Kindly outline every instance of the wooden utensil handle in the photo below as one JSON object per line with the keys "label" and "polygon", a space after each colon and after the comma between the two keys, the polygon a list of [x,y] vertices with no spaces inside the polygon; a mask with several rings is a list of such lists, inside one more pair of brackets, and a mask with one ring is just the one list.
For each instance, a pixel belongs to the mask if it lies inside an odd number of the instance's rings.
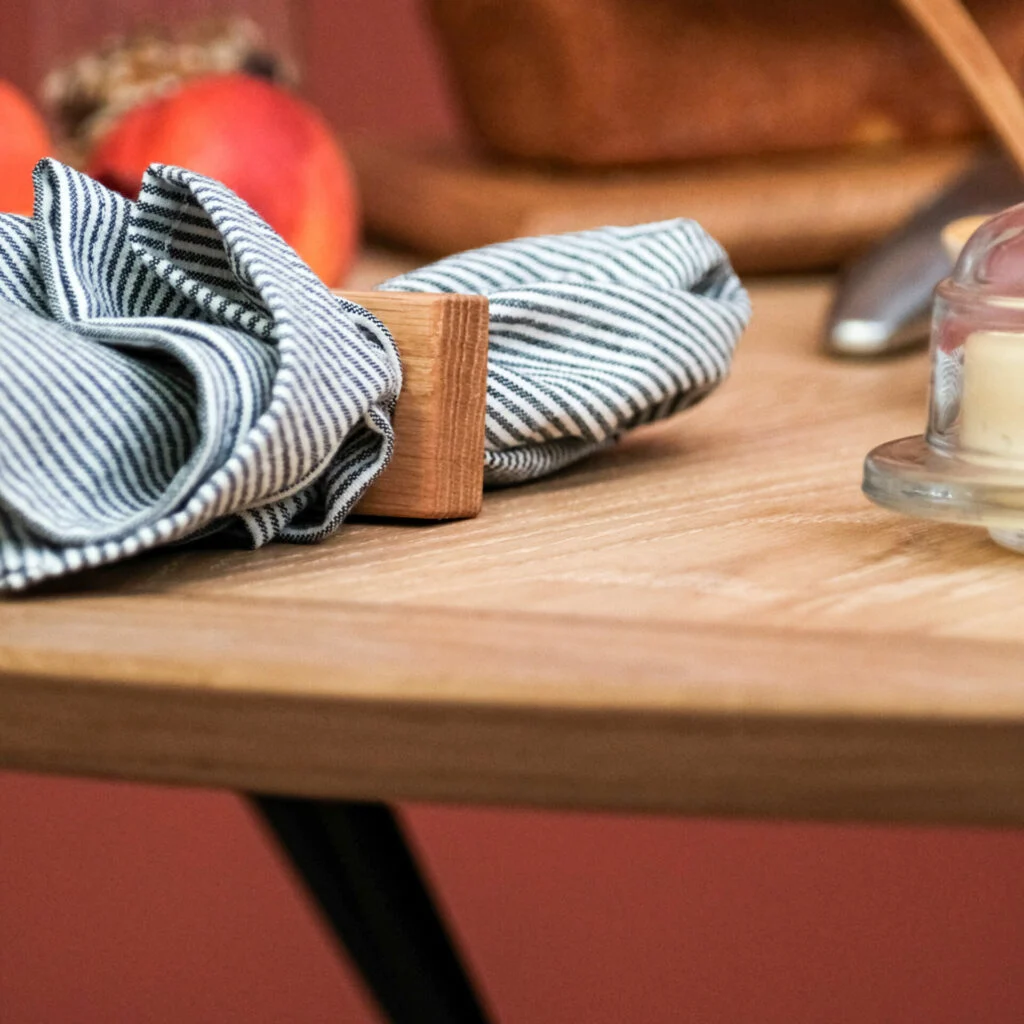
{"label": "wooden utensil handle", "polygon": [[934,43],[973,98],[996,134],[1019,167],[1024,173],[1024,102],[1018,87],[969,13],[958,0],[899,0],[902,6]]}

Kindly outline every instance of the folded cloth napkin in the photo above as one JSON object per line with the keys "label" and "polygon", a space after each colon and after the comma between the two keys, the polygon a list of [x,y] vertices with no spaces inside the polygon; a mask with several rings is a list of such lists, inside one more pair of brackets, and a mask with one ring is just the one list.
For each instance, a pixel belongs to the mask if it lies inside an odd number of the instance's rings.
{"label": "folded cloth napkin", "polygon": [[15,588],[217,528],[233,532],[255,546],[274,538],[313,542],[331,533],[386,464],[393,449],[391,414],[402,380],[397,350],[387,329],[364,309],[335,297],[272,230],[226,187],[187,170],[155,165],[146,174],[138,202],[131,203],[54,160],[36,167],[34,218],[0,217],[0,588]]}
{"label": "folded cloth napkin", "polygon": [[[397,351],[388,330],[365,309],[334,296],[268,226],[224,185],[180,168],[154,165],[146,174],[138,202],[131,203],[56,161],[46,159],[35,171],[36,204],[33,219],[0,214],[0,589],[14,589],[161,545],[211,534],[257,546],[273,539],[311,543],[332,533],[387,463],[393,448],[391,417],[402,379]],[[747,298],[719,246],[691,221],[522,240],[462,254],[384,284],[390,290],[483,292],[491,303],[486,470],[489,484],[513,483],[546,474],[614,440],[621,432],[693,404],[722,379],[749,313]]]}
{"label": "folded cloth napkin", "polygon": [[522,482],[557,470],[616,440],[623,432],[689,407],[707,395],[727,375],[735,345],[750,317],[750,303],[722,248],[695,222],[681,219],[624,228],[612,227],[572,234],[519,239],[452,256],[420,270],[391,279],[380,286],[384,290],[486,294],[490,305],[485,480],[490,486]]}

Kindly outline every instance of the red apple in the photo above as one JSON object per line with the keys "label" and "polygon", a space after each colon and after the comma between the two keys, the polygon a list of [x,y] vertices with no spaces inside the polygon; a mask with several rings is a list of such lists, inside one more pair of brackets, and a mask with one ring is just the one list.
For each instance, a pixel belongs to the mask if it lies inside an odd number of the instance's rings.
{"label": "red apple", "polygon": [[285,89],[243,73],[205,76],[188,81],[172,93],[129,110],[98,142],[87,164],[87,173],[129,198],[136,198],[144,171],[153,162],[179,165],[223,182],[251,205],[298,253],[327,285],[338,285],[353,264],[358,238],[358,207],[352,175],[347,162],[329,127],[315,110]]}
{"label": "red apple", "polygon": [[33,193],[32,170],[37,161],[51,152],[51,143],[48,131],[42,119],[30,102],[12,85],[0,79],[0,211],[31,215],[33,208]]}

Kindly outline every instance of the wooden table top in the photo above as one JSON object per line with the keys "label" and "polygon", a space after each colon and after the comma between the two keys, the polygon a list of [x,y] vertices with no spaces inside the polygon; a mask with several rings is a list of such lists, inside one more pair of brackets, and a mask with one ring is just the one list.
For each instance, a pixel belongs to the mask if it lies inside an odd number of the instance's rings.
{"label": "wooden table top", "polygon": [[[1024,560],[995,547],[978,531],[903,519],[868,505],[859,490],[862,457],[875,443],[921,430],[927,365],[922,355],[871,363],[834,362],[816,353],[816,336],[830,293],[829,281],[796,280],[753,285],[755,317],[727,386],[702,406],[548,481],[489,494],[478,520],[433,525],[352,523],[320,547],[271,546],[258,552],[172,550],[87,575],[39,594],[0,601],[0,766],[322,796],[491,802],[820,818],[1024,823]],[[391,268],[367,263],[356,287]]]}

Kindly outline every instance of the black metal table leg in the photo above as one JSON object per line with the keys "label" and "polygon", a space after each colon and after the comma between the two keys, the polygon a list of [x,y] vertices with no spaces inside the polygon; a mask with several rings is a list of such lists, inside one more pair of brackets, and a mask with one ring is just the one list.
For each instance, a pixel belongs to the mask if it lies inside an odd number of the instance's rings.
{"label": "black metal table leg", "polygon": [[294,864],[391,1024],[485,1024],[488,1020],[392,811],[383,804],[257,796],[253,801]]}

